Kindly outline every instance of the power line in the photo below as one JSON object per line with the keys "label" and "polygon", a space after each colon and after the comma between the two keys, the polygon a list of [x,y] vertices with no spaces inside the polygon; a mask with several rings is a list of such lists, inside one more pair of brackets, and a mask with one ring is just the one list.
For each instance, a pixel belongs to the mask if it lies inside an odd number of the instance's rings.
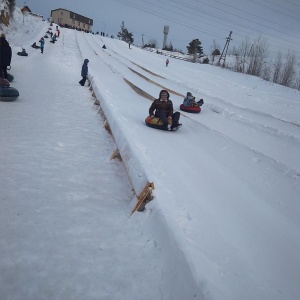
{"label": "power line", "polygon": [[[255,23],[255,24],[260,25],[264,27],[266,27],[272,30],[278,31],[278,32],[286,34],[287,33],[280,30],[278,30],[264,24],[263,24],[256,22]],[[222,10],[220,11],[225,12],[224,10],[216,7],[212,5],[204,3],[199,0],[194,0],[196,1],[213,8],[218,10]],[[232,14],[234,16],[244,20],[246,20],[250,22],[254,23],[253,21],[244,17],[241,17],[233,13],[229,13]],[[291,35],[292,36],[296,38],[298,38],[298,37]],[[256,1],[253,0],[249,0],[254,2]]]}
{"label": "power line", "polygon": [[268,0],[263,0],[265,1],[271,4],[271,5],[275,5],[281,8],[282,9],[284,9],[293,13],[293,14],[297,12],[294,11],[289,9],[284,6],[282,6],[278,4],[272,2]]}
{"label": "power line", "polygon": [[[235,35],[242,36],[239,31],[243,31],[249,34],[249,32],[242,30],[241,27],[250,29],[252,35],[254,31],[256,36],[257,34],[257,29],[252,28],[236,22],[229,19],[227,19],[215,14],[212,14],[203,10],[203,8],[202,7],[200,13],[204,13],[207,15],[212,15],[217,17],[219,21],[221,18],[227,22],[234,24],[238,26],[236,32],[235,30]],[[199,11],[199,9],[193,6],[184,4],[180,1],[173,0],[172,2],[175,2],[185,6],[191,8],[194,16],[195,12],[195,11]],[[291,43],[295,44],[295,40],[291,41],[287,40],[288,39],[281,38],[281,41],[286,41],[287,43]],[[267,35],[275,38],[279,38],[277,34],[276,36],[269,33]],[[216,27],[215,23],[221,23],[217,21],[213,21],[214,23],[214,28]],[[265,32],[260,32],[261,35],[266,34]],[[185,8],[179,8],[182,12],[182,10],[187,11],[183,9]],[[298,43],[298,40],[296,40],[296,43]],[[193,17],[189,18],[192,19],[193,19]],[[224,29],[224,26],[221,28]],[[206,18],[206,16],[203,17]],[[231,28],[232,30],[232,25]]]}
{"label": "power line", "polygon": [[[200,13],[205,13],[205,16],[201,16],[201,18],[206,18],[214,24],[212,26],[215,30],[216,24],[221,24],[222,28],[220,29],[224,30],[224,25],[217,21],[222,20],[224,22],[234,24],[233,27],[237,26],[235,32],[235,36],[239,36],[244,37],[238,32],[243,31],[251,35],[265,35],[278,39],[278,35],[273,34],[264,32],[262,30],[258,31],[257,28],[252,28],[243,24],[237,23],[237,22],[219,15],[203,10],[203,8],[200,9],[187,3],[184,3],[180,1],[173,0],[171,5],[170,3],[167,5],[174,8],[179,10],[179,12],[171,10],[172,13],[182,15],[182,11],[193,15],[193,17],[188,17],[187,20],[195,20],[199,23],[199,18],[195,18],[195,11]],[[175,19],[169,15],[168,16],[164,15],[161,11],[166,11],[170,12],[169,6],[167,9],[164,7],[145,0],[143,2],[150,4],[152,8],[159,8],[160,12],[157,12],[147,7],[136,4],[129,1],[113,0],[120,3],[134,8],[156,16],[163,19],[168,20],[174,23],[194,30],[205,34],[210,36],[220,38],[220,34],[215,32],[210,28],[209,31],[204,31],[194,24],[183,21],[179,18]],[[295,37],[284,32],[279,30],[277,30],[272,27],[267,27],[270,29],[281,33],[288,37],[292,37],[293,41],[288,40],[284,38],[281,38],[281,41],[292,44],[298,43],[298,39],[295,40]],[[212,8],[217,9],[224,13],[228,13],[228,12],[214,6],[210,5]],[[166,5],[168,4],[161,0],[160,4]],[[251,23],[257,24],[257,22],[247,19]],[[250,32],[240,29],[245,28],[250,30]],[[218,19],[216,20],[213,19],[208,16],[211,16]],[[174,6],[174,3],[178,5],[183,7]],[[230,13],[231,14],[237,17],[242,18],[234,14]],[[263,28],[267,26],[259,24]],[[279,23],[273,22],[274,23],[280,25]],[[265,20],[271,22],[273,21]],[[281,48],[283,47],[281,43]],[[186,10],[188,9],[192,11]]]}
{"label": "power line", "polygon": [[[251,15],[261,20],[264,20],[271,23],[279,25],[282,27],[284,27],[291,30],[295,30],[295,28],[292,28],[284,25],[277,22],[273,21],[267,19],[254,14],[249,12],[247,12],[243,10],[228,4],[222,2],[217,0],[212,0],[214,1],[221,4],[229,7],[238,11],[242,12],[246,14]],[[254,22],[252,19],[251,22]],[[269,0],[264,0],[267,1]]]}
{"label": "power line", "polygon": [[293,18],[299,21],[300,21],[300,18],[294,17],[290,15],[283,12],[284,11],[279,11],[272,7],[267,6],[254,0],[248,0],[255,3],[261,6],[265,7],[274,11],[280,14],[283,14],[291,18]]}

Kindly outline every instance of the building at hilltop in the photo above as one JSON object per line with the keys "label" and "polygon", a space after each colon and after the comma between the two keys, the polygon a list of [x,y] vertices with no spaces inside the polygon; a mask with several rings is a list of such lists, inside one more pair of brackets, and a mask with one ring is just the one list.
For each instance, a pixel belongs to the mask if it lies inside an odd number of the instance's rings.
{"label": "building at hilltop", "polygon": [[24,15],[29,15],[40,18],[44,18],[42,17],[44,16],[36,14],[32,12],[28,6],[24,6],[21,10],[21,11],[23,14]]}
{"label": "building at hilltop", "polygon": [[92,32],[93,20],[84,16],[65,9],[60,8],[51,11],[51,20],[56,23],[62,26],[75,29],[80,30],[87,32]]}

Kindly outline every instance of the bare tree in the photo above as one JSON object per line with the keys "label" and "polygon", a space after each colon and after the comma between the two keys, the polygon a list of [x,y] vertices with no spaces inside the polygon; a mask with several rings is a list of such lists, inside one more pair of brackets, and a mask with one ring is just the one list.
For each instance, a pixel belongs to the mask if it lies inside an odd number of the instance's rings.
{"label": "bare tree", "polygon": [[245,69],[249,63],[249,57],[252,48],[251,43],[248,37],[246,37],[245,41],[242,42],[238,49],[235,50],[237,59],[240,60],[240,65],[238,64],[236,64],[236,70],[240,72],[245,73]]}
{"label": "bare tree", "polygon": [[268,51],[268,46],[266,41],[267,40],[260,37],[252,44],[251,50],[249,56],[249,65],[246,73],[256,76],[261,76],[265,61]]}
{"label": "bare tree", "polygon": [[275,60],[274,67],[274,71],[272,81],[275,83],[279,83],[280,81],[280,75],[282,68],[282,53],[280,52],[279,51]]}
{"label": "bare tree", "polygon": [[214,39],[212,44],[210,48],[212,54],[215,50],[219,50],[220,53],[221,46],[220,48],[220,44],[217,43],[215,39]]}
{"label": "bare tree", "polygon": [[293,81],[295,74],[295,67],[296,61],[295,52],[291,53],[289,50],[288,53],[286,55],[286,61],[283,67],[282,75],[281,76],[281,80],[280,84],[286,86],[290,87]]}
{"label": "bare tree", "polygon": [[242,72],[242,67],[241,60],[239,55],[235,55],[235,60],[234,64],[231,69],[235,71],[236,72]]}
{"label": "bare tree", "polygon": [[212,62],[213,64],[216,55],[220,55],[221,54],[220,51],[220,46],[216,41],[215,39],[214,39],[212,44],[210,48],[211,53],[212,57]]}
{"label": "bare tree", "polygon": [[262,78],[267,81],[271,81],[272,67],[272,59],[270,62],[264,65],[262,72]]}
{"label": "bare tree", "polygon": [[297,78],[296,78],[294,86],[295,88],[296,89],[300,91],[300,70]]}
{"label": "bare tree", "polygon": [[150,47],[155,48],[159,47],[158,46],[158,43],[156,39],[151,39],[148,41],[148,45],[150,45]]}

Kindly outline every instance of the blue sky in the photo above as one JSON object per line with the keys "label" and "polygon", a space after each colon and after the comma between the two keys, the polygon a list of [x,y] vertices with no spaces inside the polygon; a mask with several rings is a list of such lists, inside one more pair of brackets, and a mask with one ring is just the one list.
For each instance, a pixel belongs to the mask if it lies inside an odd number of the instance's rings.
{"label": "blue sky", "polygon": [[239,45],[247,37],[253,40],[260,36],[266,38],[274,55],[279,49],[283,54],[290,50],[296,51],[300,58],[300,3],[296,0],[229,0],[225,1],[219,0],[100,0],[88,0],[84,1],[78,0],[53,0],[49,1],[31,0],[24,1],[16,0],[17,6],[23,7],[24,3],[30,7],[33,12],[41,14],[45,17],[49,17],[52,9],[65,8],[90,18],[94,20],[94,31],[104,31],[110,35],[116,36],[123,20],[127,29],[133,33],[136,45],[141,45],[143,39],[145,43],[152,39],[156,39],[160,48],[162,46],[164,24],[169,26],[168,42],[172,42],[173,47],[186,51],[186,47],[191,40],[197,38],[201,41],[205,52],[209,52],[214,40],[222,50],[230,31],[233,31],[231,45]]}

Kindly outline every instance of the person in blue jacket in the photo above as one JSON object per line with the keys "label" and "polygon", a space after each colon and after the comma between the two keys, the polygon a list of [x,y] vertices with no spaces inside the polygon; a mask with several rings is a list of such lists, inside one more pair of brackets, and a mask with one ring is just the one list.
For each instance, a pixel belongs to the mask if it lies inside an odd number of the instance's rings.
{"label": "person in blue jacket", "polygon": [[85,59],[83,65],[82,64],[81,74],[82,78],[79,82],[80,85],[84,86],[87,78],[88,72],[88,64],[89,60],[87,59]]}
{"label": "person in blue jacket", "polygon": [[185,107],[196,106],[202,106],[204,102],[203,99],[201,99],[197,102],[195,101],[195,97],[193,96],[191,92],[187,92],[187,94],[184,100],[183,99],[183,104]]}
{"label": "person in blue jacket", "polygon": [[42,37],[39,41],[40,45],[41,52],[42,54],[44,50],[45,42],[44,37]]}

